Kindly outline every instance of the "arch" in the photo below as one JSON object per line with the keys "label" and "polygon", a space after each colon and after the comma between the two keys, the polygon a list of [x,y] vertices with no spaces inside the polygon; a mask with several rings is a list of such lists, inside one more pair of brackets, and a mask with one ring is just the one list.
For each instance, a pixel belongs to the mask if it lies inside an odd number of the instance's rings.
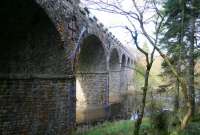
{"label": "arch", "polygon": [[120,65],[120,60],[118,50],[115,48],[111,50],[110,58],[109,59],[109,69],[112,71],[117,70],[115,71],[119,71],[121,66]]}
{"label": "arch", "polygon": [[77,123],[82,123],[90,121],[96,121],[97,119],[105,117],[105,113],[106,113],[104,108],[106,103],[108,102],[107,95],[107,81],[108,83],[107,76],[106,54],[102,43],[98,37],[94,35],[88,35],[88,36],[84,38],[81,44],[81,49],[76,62],[76,95],[77,99],[76,106],[76,118]]}
{"label": "arch", "polygon": [[124,69],[126,65],[126,58],[125,54],[123,54],[121,60],[121,68]]}
{"label": "arch", "polygon": [[130,58],[128,56],[127,65],[128,66],[130,66]]}
{"label": "arch", "polygon": [[[69,65],[65,65],[66,55],[60,35],[52,21],[43,9],[37,4],[35,0],[2,0],[0,6],[1,10],[0,14],[2,18],[0,27],[1,31],[0,46],[0,83],[5,85],[0,85],[0,89],[4,91],[1,95],[1,105],[4,110],[6,110],[5,113],[1,111],[1,116],[5,120],[0,124],[0,128],[5,130],[5,134],[8,133],[23,134],[63,134],[68,127],[70,120],[73,124],[73,115],[69,121],[70,115],[66,116],[68,112],[73,110],[73,99],[68,99],[74,96],[68,94],[66,88],[70,87],[73,88],[73,81],[66,79]],[[9,118],[12,116],[16,116],[11,119]],[[10,127],[6,128],[9,123]],[[70,108],[68,108],[70,104]]]}
{"label": "arch", "polygon": [[133,66],[133,60],[131,58],[131,63]]}
{"label": "arch", "polygon": [[122,57],[121,66],[120,81],[120,92],[121,94],[126,92],[127,88],[127,71],[126,66],[127,62],[125,54],[123,54]]}
{"label": "arch", "polygon": [[133,66],[133,60],[131,58],[131,66]]}
{"label": "arch", "polygon": [[102,72],[106,71],[106,54],[103,46],[102,43],[98,37],[94,35],[89,35],[83,39],[81,46],[80,53],[78,54],[78,58],[76,64],[76,72]]}

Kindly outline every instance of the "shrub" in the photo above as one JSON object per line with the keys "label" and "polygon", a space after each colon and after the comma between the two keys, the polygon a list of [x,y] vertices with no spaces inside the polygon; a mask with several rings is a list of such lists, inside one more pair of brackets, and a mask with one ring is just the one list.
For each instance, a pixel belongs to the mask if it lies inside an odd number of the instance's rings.
{"label": "shrub", "polygon": [[164,111],[163,108],[163,104],[160,102],[158,102],[152,101],[149,105],[147,109],[149,110],[151,124],[155,135],[157,134],[160,135],[167,135],[168,131],[169,119],[169,113],[171,112],[167,111]]}

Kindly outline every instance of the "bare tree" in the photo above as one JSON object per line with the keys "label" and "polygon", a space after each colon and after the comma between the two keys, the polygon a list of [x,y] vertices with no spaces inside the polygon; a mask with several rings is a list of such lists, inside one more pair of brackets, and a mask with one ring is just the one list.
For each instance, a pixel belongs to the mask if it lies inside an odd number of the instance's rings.
{"label": "bare tree", "polygon": [[153,50],[150,55],[151,56],[149,59],[149,54],[138,45],[138,39],[137,41],[138,36],[137,31],[135,31],[135,35],[127,26],[127,29],[131,34],[135,44],[138,50],[145,56],[146,64],[146,68],[144,76],[144,87],[142,88],[143,92],[142,101],[141,110],[138,111],[140,111],[139,114],[138,118],[135,123],[134,128],[134,135],[138,135],[139,133],[140,128],[144,114],[144,110],[146,105],[146,97],[148,89],[149,83],[149,78],[150,72],[153,62],[154,58],[155,48]]}

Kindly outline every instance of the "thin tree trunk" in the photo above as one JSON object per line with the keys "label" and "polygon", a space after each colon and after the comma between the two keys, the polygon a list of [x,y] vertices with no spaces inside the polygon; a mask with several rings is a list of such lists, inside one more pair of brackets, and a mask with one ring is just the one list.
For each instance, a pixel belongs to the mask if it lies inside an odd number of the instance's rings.
{"label": "thin tree trunk", "polygon": [[[185,129],[192,115],[192,104],[191,104],[187,89],[187,84],[186,82],[182,77],[180,83],[181,83],[182,91],[183,92],[186,103],[187,108],[187,112],[183,118],[181,122],[181,129]],[[182,11],[181,15],[182,13],[181,17],[182,16],[181,31],[181,43],[182,47],[184,45],[183,41],[184,35],[184,28],[185,12],[185,7],[186,3],[184,1],[182,4]]]}
{"label": "thin tree trunk", "polygon": [[189,51],[188,58],[188,86],[189,96],[192,107],[192,116],[194,116],[195,110],[195,97],[194,82],[194,65],[195,67],[194,60],[194,40],[195,36],[194,38],[195,28],[195,17],[192,11],[191,20],[191,26],[190,41]]}
{"label": "thin tree trunk", "polygon": [[176,80],[176,91],[174,105],[174,110],[176,113],[179,109],[179,93],[180,85],[178,80]]}
{"label": "thin tree trunk", "polygon": [[185,129],[192,115],[192,105],[189,99],[187,88],[187,84],[184,78],[180,77],[175,69],[171,64],[169,61],[169,59],[159,50],[161,49],[156,50],[158,51],[168,65],[171,70],[177,79],[180,83],[181,88],[182,88],[181,90],[183,94],[185,101],[186,102],[187,112],[183,118],[181,122],[181,129]]}
{"label": "thin tree trunk", "polygon": [[146,69],[144,77],[144,79],[145,83],[144,81],[143,93],[142,102],[141,109],[139,113],[138,119],[136,121],[134,125],[134,130],[133,135],[139,135],[139,132],[142,121],[144,115],[144,111],[146,103],[146,97],[148,88],[149,78],[150,71],[154,60],[155,46],[152,52],[151,51],[150,59],[149,57],[149,53],[142,49],[138,44],[137,40],[138,36],[137,31],[135,31],[135,35],[133,35],[133,32],[128,28],[126,29],[130,32],[136,46],[139,51],[144,54],[144,55],[146,59]]}
{"label": "thin tree trunk", "polygon": [[[188,75],[188,86],[189,96],[192,107],[192,116],[194,116],[195,110],[195,97],[194,82],[194,60],[192,56],[189,56],[188,63],[189,64],[188,71],[189,72]],[[192,49],[189,49],[191,52],[189,53],[193,53],[192,52]],[[192,55],[194,54],[189,54]]]}
{"label": "thin tree trunk", "polygon": [[[181,46],[182,38],[182,31],[181,29],[180,34],[178,38],[179,48],[178,61],[176,69],[178,74],[181,75],[181,66],[183,57],[182,48],[184,47]],[[179,97],[180,87],[180,83],[178,79],[176,79],[176,92],[175,97],[174,110],[176,113],[179,109]]]}
{"label": "thin tree trunk", "polygon": [[152,64],[148,65],[150,64],[147,64],[147,68],[145,72],[145,80],[143,90],[143,94],[142,101],[141,110],[139,114],[138,118],[135,123],[134,126],[134,135],[139,135],[139,132],[142,121],[144,115],[144,111],[146,103],[146,98],[148,87],[149,79],[149,75]]}

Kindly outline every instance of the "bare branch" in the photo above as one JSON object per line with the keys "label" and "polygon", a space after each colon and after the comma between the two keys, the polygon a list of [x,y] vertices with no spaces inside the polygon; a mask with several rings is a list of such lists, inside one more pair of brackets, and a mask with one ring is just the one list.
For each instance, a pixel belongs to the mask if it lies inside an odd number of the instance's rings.
{"label": "bare branch", "polygon": [[145,51],[139,46],[137,41],[138,35],[137,31],[136,30],[134,35],[133,32],[130,28],[126,27],[126,28],[130,33],[138,50],[145,55],[147,63],[148,65],[149,63],[148,53]]}
{"label": "bare branch", "polygon": [[152,66],[154,59],[155,47],[154,46],[152,53],[151,54],[150,63]]}
{"label": "bare branch", "polygon": [[155,10],[157,14],[160,18],[163,18],[164,17],[158,9],[156,5],[156,4],[155,0],[152,0],[154,7]]}
{"label": "bare branch", "polygon": [[[138,5],[137,5],[135,0],[132,0],[134,6],[138,13],[139,13],[140,17],[142,17],[143,15],[141,11],[139,10]],[[140,18],[140,19],[141,19],[142,18]]]}
{"label": "bare branch", "polygon": [[90,2],[98,6],[100,8],[92,8],[90,7],[89,9],[101,11],[105,11],[106,12],[118,14],[123,15],[127,15],[134,19],[138,19],[139,17],[139,15],[134,12],[130,11],[126,11],[121,8],[121,7],[114,4],[108,3],[109,2],[105,2],[101,0],[97,1],[99,2],[95,1],[91,0],[91,1],[89,0]]}

